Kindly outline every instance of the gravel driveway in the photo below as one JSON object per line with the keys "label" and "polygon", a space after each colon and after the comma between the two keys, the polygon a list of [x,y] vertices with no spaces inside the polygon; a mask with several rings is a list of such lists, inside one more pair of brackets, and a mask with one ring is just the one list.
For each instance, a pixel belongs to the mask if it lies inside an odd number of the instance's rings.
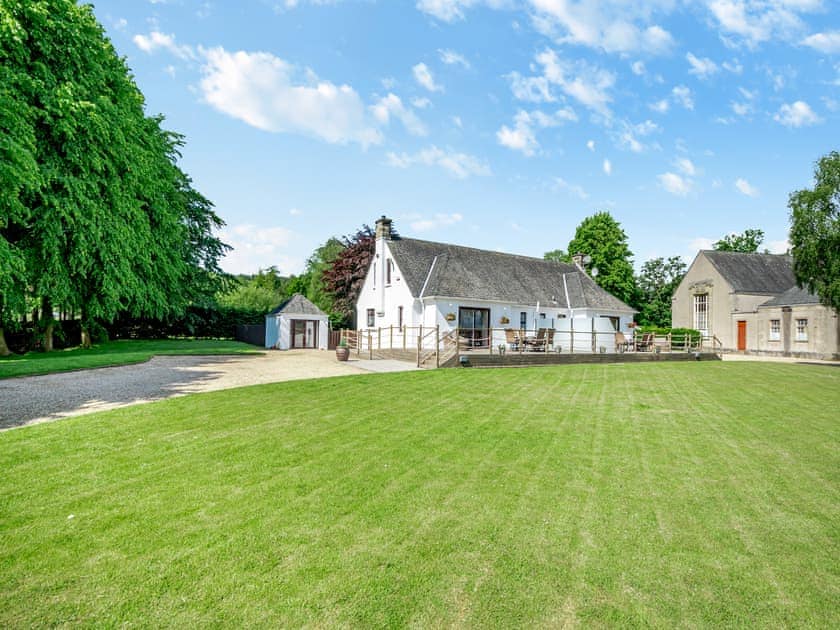
{"label": "gravel driveway", "polygon": [[204,392],[272,382],[363,373],[369,371],[393,371],[415,369],[411,364],[394,361],[372,361],[352,359],[346,363],[337,362],[334,353],[308,350],[269,351],[262,355],[216,356],[158,356],[142,364],[0,380],[0,430],[199,392]]}

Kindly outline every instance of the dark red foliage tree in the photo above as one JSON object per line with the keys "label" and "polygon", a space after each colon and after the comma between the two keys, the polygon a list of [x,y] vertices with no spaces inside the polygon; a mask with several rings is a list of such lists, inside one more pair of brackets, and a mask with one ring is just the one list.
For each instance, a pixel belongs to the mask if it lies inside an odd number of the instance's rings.
{"label": "dark red foliage tree", "polygon": [[323,280],[325,288],[333,297],[333,313],[341,316],[340,326],[349,327],[354,325],[355,305],[369,267],[375,252],[375,234],[369,225],[365,225],[353,235],[341,237],[345,247],[330,266],[323,272]]}

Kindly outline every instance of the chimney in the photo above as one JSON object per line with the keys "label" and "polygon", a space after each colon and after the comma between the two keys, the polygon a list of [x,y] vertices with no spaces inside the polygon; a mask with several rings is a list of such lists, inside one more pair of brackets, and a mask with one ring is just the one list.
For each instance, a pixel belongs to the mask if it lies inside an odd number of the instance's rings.
{"label": "chimney", "polygon": [[375,230],[375,236],[378,241],[380,239],[391,240],[391,232],[392,220],[383,215],[375,222],[376,229]]}

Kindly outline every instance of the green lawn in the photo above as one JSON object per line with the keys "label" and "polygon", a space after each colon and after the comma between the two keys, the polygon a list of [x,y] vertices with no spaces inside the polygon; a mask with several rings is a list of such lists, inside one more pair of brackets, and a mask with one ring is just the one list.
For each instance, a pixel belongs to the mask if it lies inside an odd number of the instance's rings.
{"label": "green lawn", "polygon": [[49,353],[35,352],[9,357],[0,357],[0,379],[10,377],[43,374],[80,369],[84,369],[143,362],[156,355],[205,355],[240,354],[260,352],[257,347],[236,341],[226,340],[204,340],[179,339],[175,340],[125,340],[108,342],[94,345],[91,349],[73,348]]}
{"label": "green lawn", "polygon": [[308,626],[538,627],[553,626],[840,626],[840,368],[775,364],[702,362],[571,366],[498,370],[459,369],[299,381],[191,396],[0,433],[0,627],[74,625],[283,627]]}

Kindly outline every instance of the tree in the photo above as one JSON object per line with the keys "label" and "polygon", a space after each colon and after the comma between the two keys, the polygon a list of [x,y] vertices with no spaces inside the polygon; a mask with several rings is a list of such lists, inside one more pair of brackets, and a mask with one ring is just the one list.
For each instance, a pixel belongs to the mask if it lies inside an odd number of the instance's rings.
{"label": "tree", "polygon": [[747,229],[741,234],[732,233],[725,236],[713,244],[713,249],[719,251],[751,253],[757,252],[759,247],[764,239],[764,232],[759,229]]}
{"label": "tree", "polygon": [[[113,319],[120,310],[153,318],[181,312],[189,302],[211,294],[220,274],[217,263],[226,248],[212,233],[222,224],[209,202],[193,189],[190,180],[176,165],[183,138],[162,128],[162,118],[145,116],[143,96],[92,13],[92,7],[67,0],[4,0],[0,5],[0,48],[3,150],[12,160],[0,175],[4,190],[0,220],[3,277],[12,277],[0,286],[0,315],[8,319],[21,310],[21,292],[28,292],[40,301],[45,350],[51,349],[54,309],[80,314],[84,341],[89,341],[88,329],[97,321]],[[18,180],[7,189],[10,177]]]}
{"label": "tree", "polygon": [[[337,256],[329,267],[323,273],[324,287],[333,297],[333,309],[336,319],[333,323],[338,326],[350,326],[353,322],[356,302],[375,251],[375,238],[374,233],[369,226],[365,225],[353,235],[343,237],[342,241],[344,248]],[[396,233],[392,226],[392,236],[396,238]]]}
{"label": "tree", "polygon": [[563,249],[557,249],[544,253],[544,259],[550,261],[568,263],[572,262],[570,257]]}
{"label": "tree", "polygon": [[583,220],[576,230],[574,238],[570,242],[567,250],[571,256],[580,252],[590,257],[590,261],[585,268],[591,273],[595,267],[598,271],[594,278],[597,284],[627,304],[634,304],[636,300],[636,290],[632,260],[632,253],[629,248],[626,234],[617,221],[605,210]]}
{"label": "tree", "polygon": [[823,304],[840,311],[840,153],[833,151],[816,162],[814,188],[796,191],[790,195],[791,222],[790,239],[794,273],[799,284],[818,296]]}
{"label": "tree", "polygon": [[235,287],[217,296],[218,303],[227,307],[259,311],[267,313],[280,304],[288,295],[289,279],[282,277],[276,267],[273,266],[263,270],[259,270],[258,274],[237,282]]}
{"label": "tree", "polygon": [[680,257],[670,257],[666,260],[661,257],[646,261],[637,280],[639,294],[639,312],[637,319],[640,324],[659,327],[671,327],[671,307],[673,294],[686,272],[686,265]]}

